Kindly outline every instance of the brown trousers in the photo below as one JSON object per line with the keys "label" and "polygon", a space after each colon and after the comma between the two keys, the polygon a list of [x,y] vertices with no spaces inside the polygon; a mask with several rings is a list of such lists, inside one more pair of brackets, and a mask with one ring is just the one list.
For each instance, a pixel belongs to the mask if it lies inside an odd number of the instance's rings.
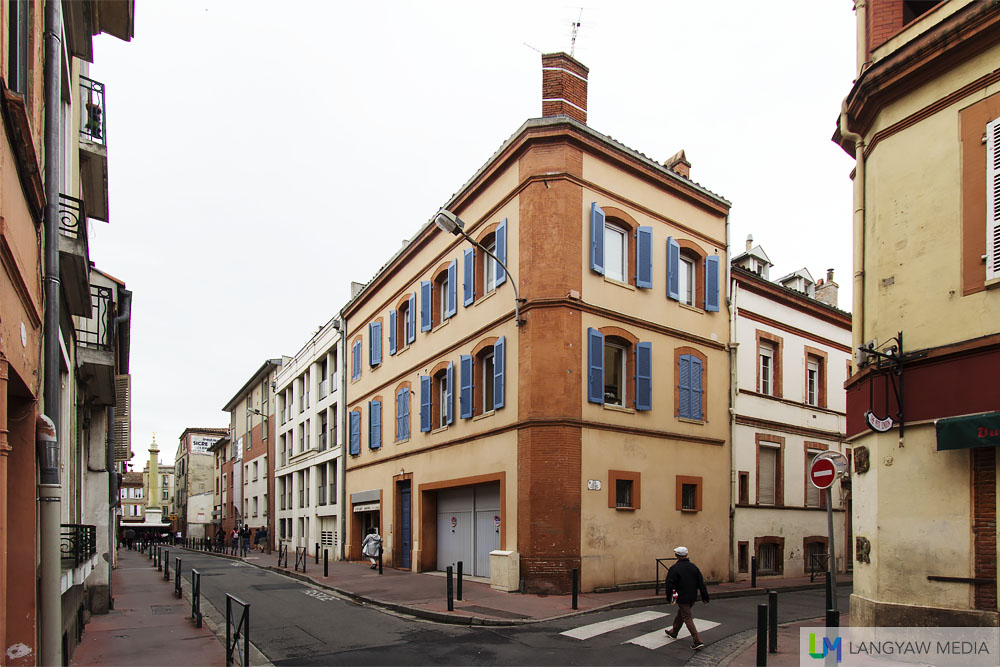
{"label": "brown trousers", "polygon": [[673,623],[672,630],[672,634],[677,635],[683,623],[687,628],[691,636],[693,644],[701,643],[701,639],[695,626],[692,611],[692,604],[677,603],[678,610]]}

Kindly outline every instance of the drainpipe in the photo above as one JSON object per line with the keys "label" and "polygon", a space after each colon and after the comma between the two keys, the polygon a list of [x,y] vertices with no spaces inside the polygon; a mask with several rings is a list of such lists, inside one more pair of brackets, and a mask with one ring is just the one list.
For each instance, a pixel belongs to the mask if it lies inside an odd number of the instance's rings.
{"label": "drainpipe", "polygon": [[856,167],[853,182],[853,270],[852,319],[852,350],[855,372],[858,368],[858,350],[863,343],[864,331],[864,262],[865,240],[865,172],[864,140],[861,135],[848,130],[847,97],[842,104],[840,119],[840,133],[843,138],[855,142]]}
{"label": "drainpipe", "polygon": [[107,426],[106,431],[106,468],[109,477],[108,540],[108,552],[107,556],[108,570],[108,610],[114,610],[112,586],[113,571],[116,566],[117,553],[116,542],[117,537],[116,514],[116,508],[119,494],[114,456],[114,407],[108,407],[106,411]]}
{"label": "drainpipe", "polygon": [[867,63],[867,35],[866,12],[866,0],[856,0],[854,8],[856,12],[856,48],[857,76],[859,77],[864,70]]}
{"label": "drainpipe", "polygon": [[60,171],[62,142],[61,125],[62,3],[51,1],[45,3],[44,60],[44,129],[45,191],[46,201],[44,225],[44,318],[43,341],[44,366],[43,397],[46,415],[41,415],[36,424],[36,455],[39,461],[40,481],[38,487],[40,550],[38,621],[39,625],[39,663],[49,665],[63,664],[61,641],[62,618],[60,588],[61,567],[60,536],[61,509],[60,458],[55,424],[60,422],[61,365],[59,340],[61,299],[58,254],[58,204],[61,187]]}
{"label": "drainpipe", "polygon": [[346,521],[350,510],[347,506],[346,481],[346,460],[344,442],[348,437],[346,392],[347,382],[347,355],[346,320],[342,310],[339,315],[340,349],[339,355],[340,367],[340,394],[338,398],[338,403],[341,407],[339,417],[341,422],[340,435],[340,464],[338,472],[340,479],[340,507],[339,514],[340,544],[339,548],[341,560],[346,560],[345,544],[346,540]]}
{"label": "drainpipe", "polygon": [[61,574],[60,533],[61,511],[60,504],[61,490],[59,470],[60,460],[60,449],[54,421],[46,415],[39,415],[36,421],[36,451],[39,461],[40,481],[38,485],[38,492],[40,531],[40,545],[39,606],[38,615],[40,644],[39,649],[40,657],[39,664],[50,665],[62,665],[61,638],[61,603],[60,582]]}
{"label": "drainpipe", "polygon": [[735,546],[735,515],[738,492],[738,474],[736,468],[735,446],[736,440],[736,399],[738,394],[737,385],[738,378],[737,369],[738,342],[737,337],[737,305],[738,287],[736,283],[730,279],[731,290],[729,311],[730,319],[730,341],[729,348],[730,376],[729,380],[730,392],[729,410],[730,438],[730,495],[729,518],[729,581],[736,581]]}

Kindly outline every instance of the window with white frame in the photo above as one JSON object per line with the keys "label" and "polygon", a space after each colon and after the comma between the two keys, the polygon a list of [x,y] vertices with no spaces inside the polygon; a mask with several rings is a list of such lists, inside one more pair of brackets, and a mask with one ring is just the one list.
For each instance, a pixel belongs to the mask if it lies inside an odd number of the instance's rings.
{"label": "window with white frame", "polygon": [[606,338],[604,349],[604,404],[609,405],[625,406],[625,399],[626,347],[617,341],[613,342]]}
{"label": "window with white frame", "polygon": [[622,228],[609,222],[605,222],[604,245],[605,276],[620,282],[627,282],[627,253],[628,245],[626,231]]}
{"label": "window with white frame", "polygon": [[759,448],[758,471],[758,486],[757,503],[763,505],[776,505],[776,487],[778,480],[779,447],[768,447],[763,445]]}
{"label": "window with white frame", "polygon": [[679,260],[679,270],[678,274],[679,286],[679,301],[687,305],[695,305],[696,282],[695,261],[681,252]]}
{"label": "window with white frame", "polygon": [[[487,255],[483,264],[483,279],[484,293],[489,293],[495,290],[496,272],[497,266],[495,260]],[[496,242],[494,236],[492,241],[484,247],[490,252],[488,253],[496,254]]]}
{"label": "window with white frame", "polygon": [[761,394],[774,395],[774,344],[767,341],[760,341],[759,346],[759,390]]}
{"label": "window with white frame", "polygon": [[806,402],[810,405],[817,406],[819,399],[819,360],[813,357],[809,357],[807,361],[806,392]]}
{"label": "window with white frame", "polygon": [[495,378],[494,359],[494,353],[492,348],[486,347],[480,356],[482,391],[482,398],[481,413],[485,413],[494,410],[494,382]]}

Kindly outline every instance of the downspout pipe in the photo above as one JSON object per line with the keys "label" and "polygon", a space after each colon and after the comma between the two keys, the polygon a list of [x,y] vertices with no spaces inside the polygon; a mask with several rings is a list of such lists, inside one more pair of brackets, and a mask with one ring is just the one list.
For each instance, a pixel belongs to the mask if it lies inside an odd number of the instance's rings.
{"label": "downspout pipe", "polygon": [[51,0],[45,3],[44,56],[44,168],[46,204],[44,222],[44,319],[43,342],[44,369],[43,396],[45,415],[40,415],[36,427],[36,455],[39,461],[40,481],[38,488],[40,546],[40,594],[38,615],[39,631],[39,663],[47,665],[63,664],[61,633],[62,620],[60,586],[61,568],[60,538],[61,507],[60,460],[56,426],[60,421],[61,366],[59,341],[61,304],[58,241],[61,147],[62,2]]}
{"label": "downspout pipe", "polygon": [[106,469],[108,473],[109,481],[108,532],[108,610],[114,610],[114,602],[112,586],[113,582],[113,571],[117,565],[117,535],[116,508],[119,504],[119,488],[115,466],[114,445],[114,421],[115,407],[108,407],[106,413],[107,424],[106,435]]}
{"label": "downspout pipe", "polygon": [[735,527],[736,504],[738,497],[738,474],[736,468],[736,399],[738,395],[738,386],[737,363],[739,342],[737,338],[738,286],[730,277],[731,290],[729,310],[730,320],[730,341],[729,345],[730,367],[730,376],[729,380],[730,392],[730,417],[729,421],[730,429],[730,496],[729,519],[729,581],[736,581],[737,570],[735,548],[736,544]]}
{"label": "downspout pipe", "polygon": [[864,331],[864,290],[865,214],[865,167],[864,140],[862,136],[848,129],[848,102],[846,97],[842,104],[840,119],[840,133],[843,138],[855,142],[855,152],[856,164],[853,182],[853,282],[852,305],[852,353],[854,360],[853,368],[857,371],[859,349],[863,343]]}
{"label": "downspout pipe", "polygon": [[346,319],[341,311],[339,315],[339,324],[340,340],[339,344],[340,382],[340,394],[337,402],[342,406],[338,413],[341,423],[339,431],[340,447],[340,464],[338,469],[340,497],[339,523],[340,533],[340,560],[346,560],[345,544],[346,540],[346,522],[351,510],[347,505],[346,480],[346,440],[349,436],[347,422],[347,405],[346,401],[347,373],[347,342]]}

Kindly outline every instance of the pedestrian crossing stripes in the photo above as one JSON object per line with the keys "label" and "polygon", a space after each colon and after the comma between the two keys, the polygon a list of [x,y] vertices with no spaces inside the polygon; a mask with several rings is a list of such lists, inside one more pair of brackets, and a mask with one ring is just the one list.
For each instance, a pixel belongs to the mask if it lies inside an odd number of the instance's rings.
{"label": "pedestrian crossing stripes", "polygon": [[645,611],[627,616],[608,620],[583,626],[559,633],[575,639],[584,640],[620,629],[666,616],[663,612]]}
{"label": "pedestrian crossing stripes", "polygon": [[[645,611],[629,615],[582,626],[565,631],[559,634],[579,640],[585,640],[640,624],[661,619],[669,614],[653,611]],[[651,631],[621,642],[623,644],[634,644],[652,650],[660,648],[674,642],[691,637],[686,627],[682,627],[677,638],[673,639],[666,635],[665,630],[669,629],[670,625]],[[695,624],[700,633],[719,626],[718,622],[695,618]]]}

